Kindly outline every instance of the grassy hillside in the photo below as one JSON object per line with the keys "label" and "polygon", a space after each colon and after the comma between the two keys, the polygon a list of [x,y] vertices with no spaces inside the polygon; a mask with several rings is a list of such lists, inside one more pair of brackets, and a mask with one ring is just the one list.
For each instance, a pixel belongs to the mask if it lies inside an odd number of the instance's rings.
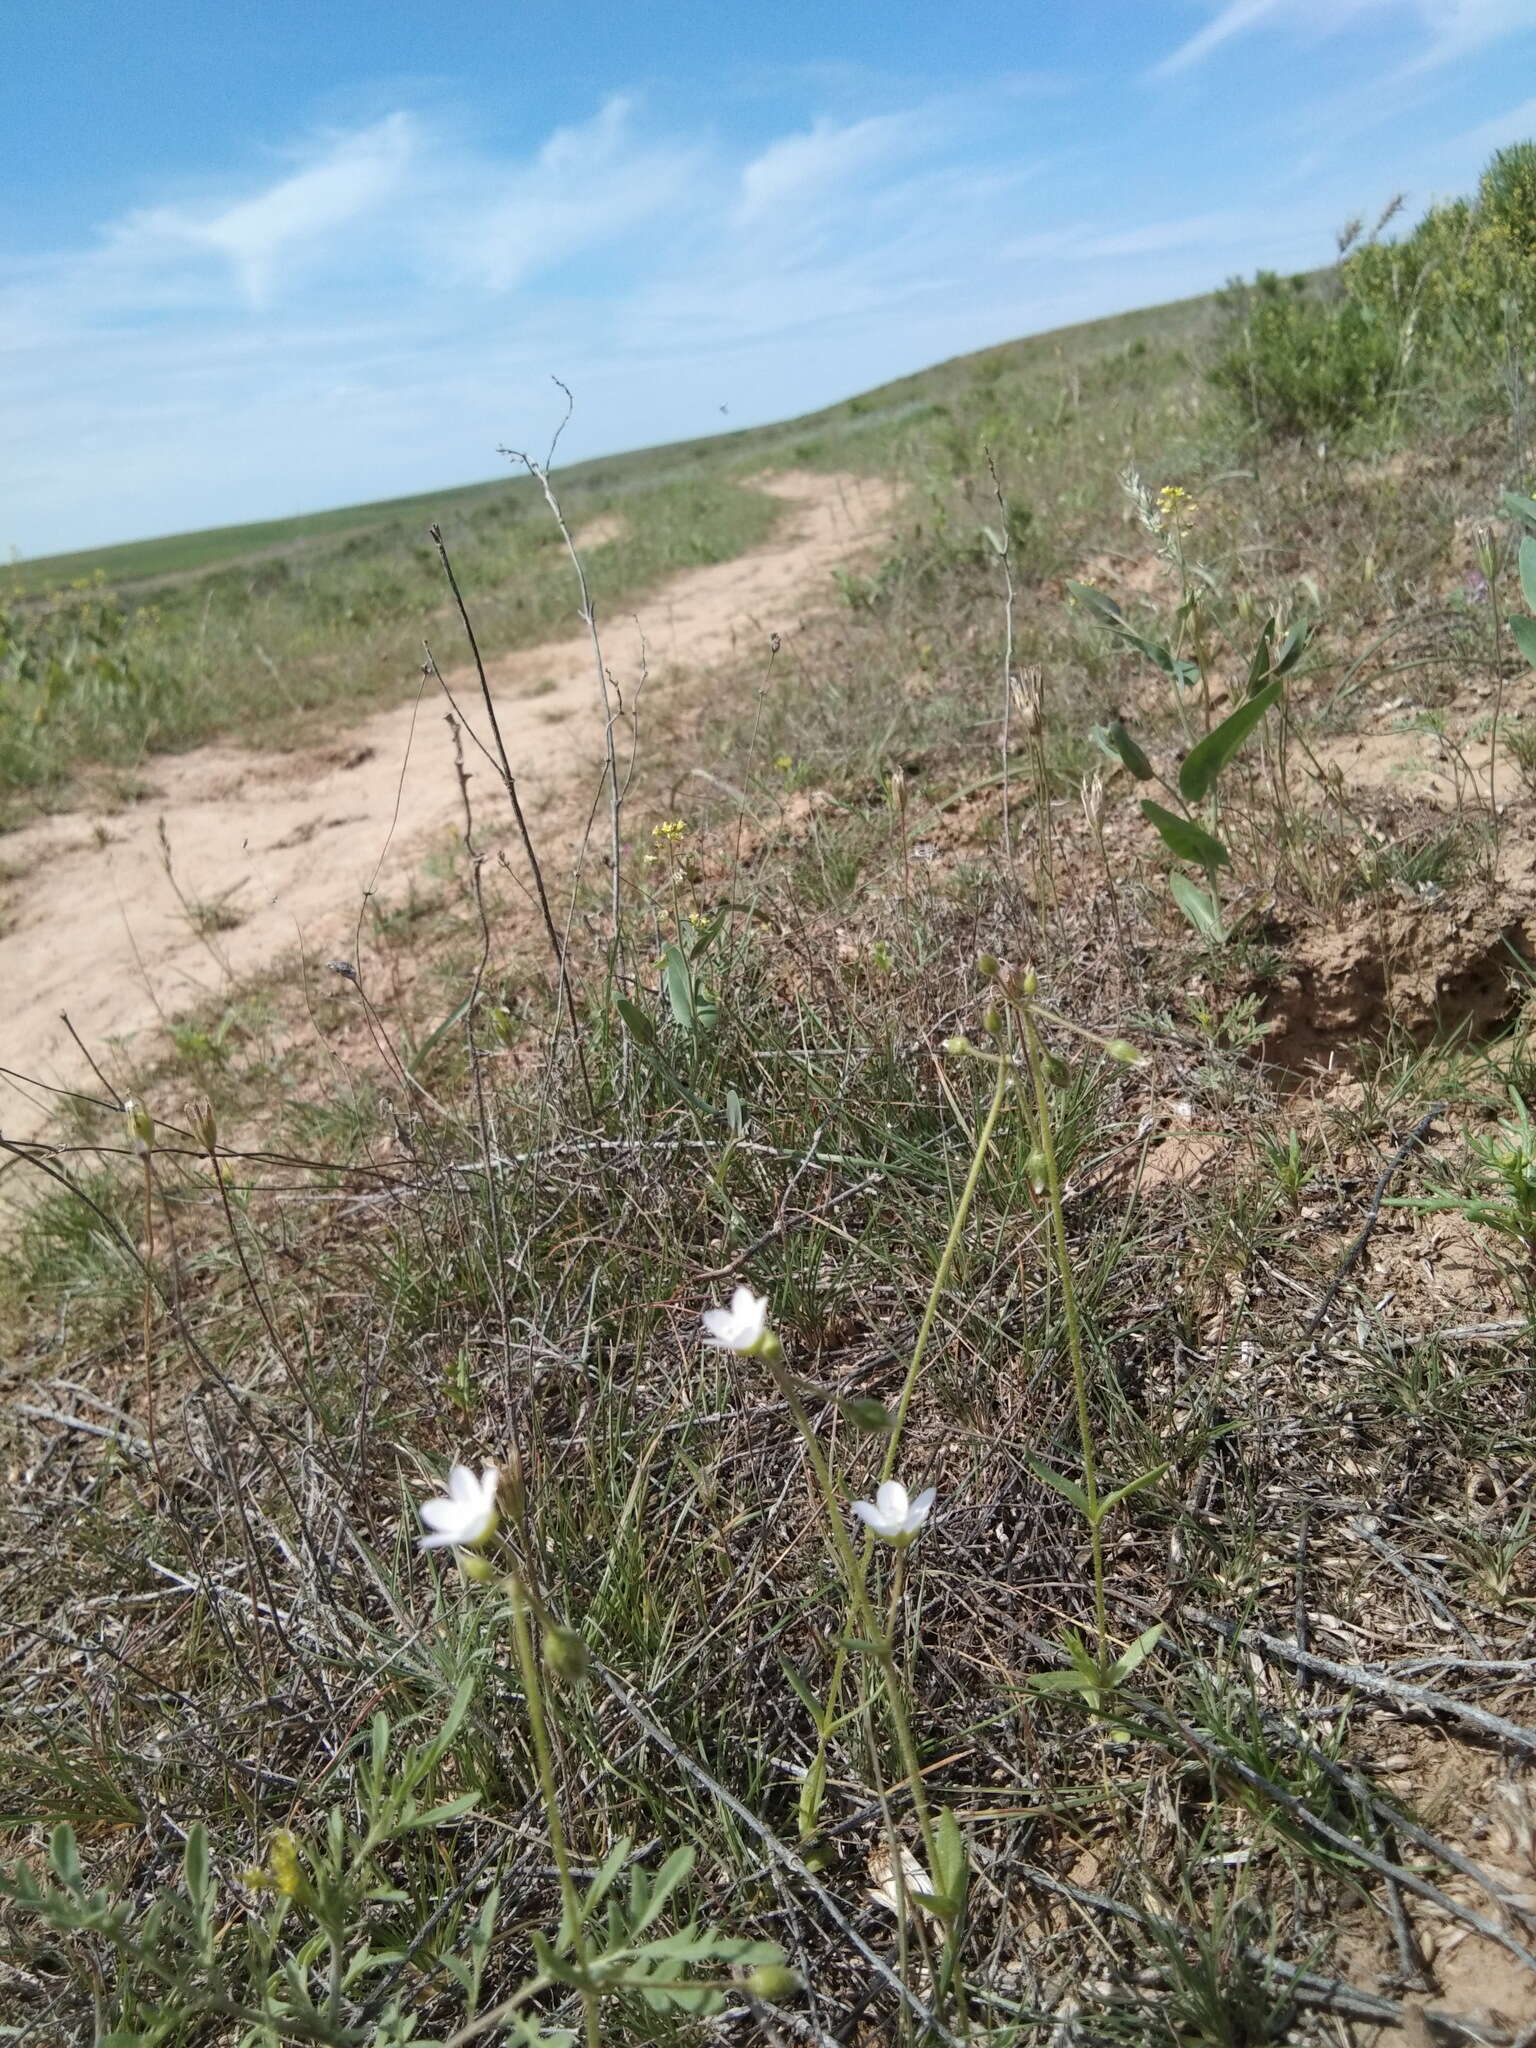
{"label": "grassy hillside", "polygon": [[30,1176],[0,1277],[14,1388],[3,1565],[6,2012],[39,2039],[391,2048],[409,2042],[1205,2044],[1527,2041],[1536,2002],[1536,1556],[1531,1365],[1536,1313],[1536,631],[1535,334],[1512,296],[1485,194],[1449,247],[1480,265],[1437,330],[1419,244],[1340,276],[984,353],[781,432],[783,460],[881,465],[906,491],[889,548],[848,568],[805,627],[658,711],[621,786],[618,875],[547,844],[562,944],[485,857],[501,828],[479,811],[433,885],[372,909],[357,962],[235,989],[154,1057],[111,1047],[49,1144],[7,1147],[9,1173]]}
{"label": "grassy hillside", "polygon": [[[845,438],[855,445],[910,418],[913,408],[944,402],[964,386],[978,361],[995,356],[1020,368],[1061,351],[1075,356],[1140,338],[1192,337],[1208,325],[1212,300],[1199,298],[1026,338],[979,354],[957,358],[794,420],[591,459],[561,467],[561,491],[581,501],[592,493],[613,494],[685,480],[704,471],[810,458],[795,453],[797,443],[828,455]],[[80,578],[101,579],[121,593],[146,582],[214,567],[248,565],[276,554],[326,553],[328,543],[408,531],[511,499],[531,509],[537,501],[537,487],[524,477],[504,478],[274,520],[177,534],[60,555],[31,558],[0,568],[0,596],[42,595],[66,589]]]}
{"label": "grassy hillside", "polygon": [[[417,625],[432,626],[444,605],[443,576],[425,527],[439,519],[462,580],[477,592],[477,626],[489,654],[575,629],[568,564],[533,480],[522,478],[283,523],[215,530],[15,568],[8,604],[0,594],[0,825],[37,807],[69,805],[92,770],[106,770],[131,792],[133,772],[147,757],[218,736],[293,746],[308,742],[317,728],[415,689]],[[632,603],[666,574],[697,562],[727,560],[768,533],[779,509],[747,481],[756,470],[797,466],[918,471],[977,391],[1044,420],[1094,366],[1140,350],[1138,377],[1164,379],[1210,325],[1211,302],[1200,300],[1014,343],[937,367],[794,422],[575,465],[559,479],[570,523],[616,522],[614,538],[588,552],[594,596],[602,611]]]}

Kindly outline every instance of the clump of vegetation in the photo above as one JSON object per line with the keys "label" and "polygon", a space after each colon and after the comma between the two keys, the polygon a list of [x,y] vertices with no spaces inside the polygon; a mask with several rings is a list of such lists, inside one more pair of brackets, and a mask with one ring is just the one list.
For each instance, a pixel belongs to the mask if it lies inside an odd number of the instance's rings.
{"label": "clump of vegetation", "polygon": [[1211,382],[1239,414],[1271,436],[1335,435],[1377,415],[1401,384],[1400,330],[1380,309],[1345,292],[1332,294],[1312,279],[1260,272],[1252,285],[1230,286],[1222,305],[1229,332],[1210,372]]}
{"label": "clump of vegetation", "polygon": [[1259,275],[1253,284],[1230,287],[1223,303],[1224,334],[1210,370],[1211,381],[1238,415],[1269,436],[1340,435],[1427,390],[1487,409],[1498,405],[1530,385],[1536,341],[1536,144],[1522,143],[1497,152],[1482,177],[1476,198],[1436,205],[1409,234],[1393,241],[1382,237],[1395,205],[1363,241],[1357,225],[1345,232],[1339,268],[1325,278]]}
{"label": "clump of vegetation", "polygon": [[[93,765],[129,766],[219,735],[292,747],[340,714],[394,701],[418,684],[420,648],[409,658],[410,628],[430,627],[443,599],[437,556],[421,527],[396,518],[360,532],[319,532],[297,543],[199,572],[169,572],[113,588],[103,568],[62,588],[0,594],[0,819],[38,801],[65,802],[80,771]],[[589,571],[593,600],[605,607],[632,600],[664,574],[695,564],[726,560],[766,536],[783,509],[777,501],[726,476],[707,476],[629,486],[621,495],[578,483],[570,498],[573,519],[623,508],[622,529],[593,553]],[[561,537],[551,524],[531,516],[524,488],[513,482],[451,510],[445,524],[458,564],[486,593],[479,612],[483,651],[492,653],[580,629]]]}
{"label": "clump of vegetation", "polygon": [[[604,762],[605,869],[512,830],[512,789],[478,776],[437,898],[369,906],[354,959],[221,998],[159,1063],[107,1046],[45,1141],[0,1140],[9,1185],[38,1178],[0,1262],[0,1307],[16,1381],[0,1586],[4,1799],[14,1838],[0,1886],[6,2024],[131,2048],[711,2042],[1365,2044],[1385,2027],[1510,2045],[1536,1975],[1527,1691],[1535,1597],[1527,1286],[1536,1228],[1531,1036],[1520,980],[1529,802],[1494,802],[1497,722],[1527,688],[1526,493],[1502,429],[1443,443],[1425,406],[1412,497],[1301,442],[1245,469],[1228,415],[1202,404],[1203,306],[989,352],[782,431],[795,460],[880,468],[907,490],[884,563],[854,561],[801,632],[780,631]],[[1359,748],[1436,740],[1455,773],[1366,788]],[[454,558],[476,619],[493,560]],[[558,915],[530,910],[535,852]]]}

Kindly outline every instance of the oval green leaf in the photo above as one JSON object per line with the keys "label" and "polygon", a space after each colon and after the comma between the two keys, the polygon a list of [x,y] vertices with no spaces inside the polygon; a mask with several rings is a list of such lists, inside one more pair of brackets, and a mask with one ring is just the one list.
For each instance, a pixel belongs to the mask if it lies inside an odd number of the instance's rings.
{"label": "oval green leaf", "polygon": [[1103,750],[1119,761],[1136,780],[1144,781],[1152,778],[1153,770],[1148,757],[1119,717],[1115,717],[1104,725],[1093,729],[1093,737]]}
{"label": "oval green leaf", "polygon": [[1155,828],[1176,857],[1207,869],[1230,865],[1230,856],[1220,841],[1193,821],[1173,814],[1149,798],[1141,802],[1142,813]]}
{"label": "oval green leaf", "polygon": [[1519,576],[1524,602],[1536,612],[1536,538],[1528,534],[1522,541],[1518,556]]}
{"label": "oval green leaf", "polygon": [[1224,938],[1219,911],[1210,896],[1185,874],[1176,871],[1169,875],[1170,892],[1178,906],[1197,933],[1209,942],[1218,943]]}
{"label": "oval green leaf", "polygon": [[1186,801],[1194,803],[1204,800],[1229,758],[1280,699],[1282,684],[1276,679],[1257,692],[1193,747],[1182,764],[1179,775],[1179,791]]}

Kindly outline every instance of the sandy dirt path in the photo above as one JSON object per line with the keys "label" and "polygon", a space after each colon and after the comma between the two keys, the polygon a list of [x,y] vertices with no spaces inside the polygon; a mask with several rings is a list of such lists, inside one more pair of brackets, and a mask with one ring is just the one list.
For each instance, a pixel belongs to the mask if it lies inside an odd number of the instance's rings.
{"label": "sandy dirt path", "polygon": [[[94,1085],[60,1018],[63,1011],[93,1052],[142,1035],[301,945],[312,957],[349,952],[365,892],[399,885],[460,815],[441,695],[435,690],[415,704],[391,706],[316,749],[286,755],[215,746],[147,762],[152,793],[130,810],[48,817],[0,839],[0,1067],[59,1086]],[[605,662],[622,686],[638,677],[642,631],[652,686],[668,673],[705,668],[796,624],[801,611],[825,603],[831,569],[888,529],[894,494],[881,480],[801,472],[760,480],[792,507],[771,542],[743,557],[679,573],[638,606],[636,615],[602,621]],[[573,806],[556,802],[579,770],[588,791],[603,748],[591,641],[584,631],[489,663],[499,721],[541,854],[559,866]],[[0,1076],[0,1131],[13,1139],[37,1134],[46,1119],[46,1093]],[[240,922],[211,936],[218,958],[193,930],[164,870],[159,835],[162,819],[180,889],[192,903],[227,902]],[[483,723],[471,673],[458,669],[447,677],[461,703]],[[490,773],[475,761],[478,816],[489,846]],[[521,862],[498,812],[495,833]],[[410,638],[402,636],[402,665],[412,662]]]}

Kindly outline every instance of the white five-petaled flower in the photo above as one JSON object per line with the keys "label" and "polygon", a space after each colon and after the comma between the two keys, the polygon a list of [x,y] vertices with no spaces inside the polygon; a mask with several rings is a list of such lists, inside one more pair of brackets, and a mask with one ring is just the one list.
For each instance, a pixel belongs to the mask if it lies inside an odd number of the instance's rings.
{"label": "white five-petaled flower", "polygon": [[705,1342],[741,1355],[759,1355],[768,1349],[773,1339],[767,1325],[768,1298],[755,1296],[749,1287],[742,1285],[734,1290],[729,1307],[717,1307],[703,1312]]}
{"label": "white five-petaled flower", "polygon": [[852,1503],[852,1512],[880,1539],[901,1546],[911,1543],[921,1531],[931,1513],[936,1497],[936,1489],[928,1488],[912,1499],[899,1481],[887,1479],[877,1488],[875,1503],[860,1501]]}
{"label": "white five-petaled flower", "polygon": [[478,1478],[470,1468],[456,1462],[451,1468],[446,1496],[423,1501],[420,1508],[421,1519],[432,1533],[419,1538],[421,1550],[452,1547],[476,1548],[486,1542],[494,1532],[498,1521],[497,1497],[499,1476],[496,1466],[487,1464]]}

